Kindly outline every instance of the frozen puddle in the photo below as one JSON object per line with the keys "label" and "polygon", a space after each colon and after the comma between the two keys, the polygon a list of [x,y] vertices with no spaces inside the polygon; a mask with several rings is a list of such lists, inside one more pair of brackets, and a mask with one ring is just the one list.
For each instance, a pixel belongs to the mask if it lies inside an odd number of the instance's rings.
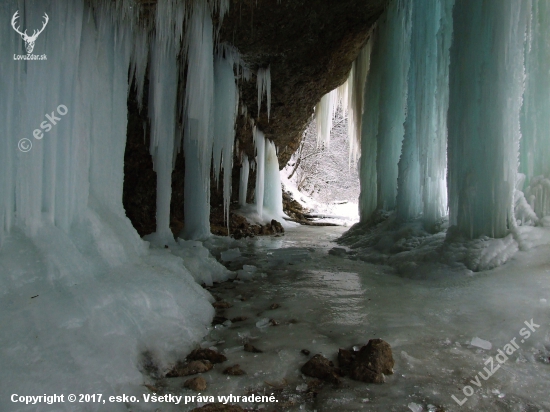
{"label": "frozen puddle", "polygon": [[[210,293],[233,306],[217,312],[219,324],[213,327],[201,346],[215,348],[229,357],[227,362],[202,375],[209,385],[202,395],[215,396],[221,395],[274,394],[279,402],[271,404],[254,404],[254,409],[325,411],[549,411],[548,386],[550,379],[550,265],[546,258],[549,247],[520,253],[504,267],[460,279],[447,278],[436,282],[400,277],[391,268],[365,263],[340,250],[329,254],[336,244],[330,243],[346,229],[301,227],[290,231],[283,237],[233,241],[214,240],[209,246],[218,257],[223,250],[232,249],[229,268],[249,275],[249,279],[214,285]],[[326,383],[317,387],[314,379],[303,376],[299,370],[311,356],[319,352],[337,364],[337,349],[365,345],[371,337],[384,339],[392,346],[395,363],[394,374],[386,377],[386,384],[366,384],[345,378],[341,387]],[[168,379],[168,392],[186,395],[198,394],[180,386],[187,378]],[[238,363],[247,375],[229,376],[221,374],[225,368]],[[250,343],[264,353],[244,352],[243,343]],[[244,321],[226,322],[237,317],[247,317]],[[301,353],[304,349],[310,352],[309,357]],[[508,345],[513,339],[516,346]]]}

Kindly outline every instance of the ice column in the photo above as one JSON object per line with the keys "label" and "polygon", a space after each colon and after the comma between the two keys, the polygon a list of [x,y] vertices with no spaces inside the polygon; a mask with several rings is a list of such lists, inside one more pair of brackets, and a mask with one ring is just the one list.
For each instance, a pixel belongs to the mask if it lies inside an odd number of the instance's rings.
{"label": "ice column", "polygon": [[390,4],[379,26],[378,41],[379,52],[376,56],[379,60],[371,62],[371,66],[380,64],[380,92],[377,140],[377,170],[378,188],[377,208],[385,210],[393,210],[396,206],[398,167],[404,132],[403,125],[405,118],[407,95],[407,77],[409,65],[409,54],[411,1],[394,0]]}
{"label": "ice column", "polygon": [[266,141],[264,133],[255,127],[253,131],[253,137],[256,149],[256,162],[257,166],[256,171],[255,202],[256,206],[256,210],[260,218],[263,217],[263,213],[265,181],[265,151]]}
{"label": "ice column", "polygon": [[514,222],[513,210],[514,190],[518,165],[520,131],[519,118],[523,91],[524,69],[524,42],[531,5],[530,1],[461,0],[455,3],[453,19],[455,40],[451,48],[450,81],[450,96],[448,116],[449,203],[450,223],[456,225],[461,232],[472,239],[481,236],[503,237]]}
{"label": "ice column", "polygon": [[172,189],[172,173],[175,155],[176,137],[176,115],[178,80],[178,68],[175,48],[171,40],[162,40],[158,33],[151,51],[149,94],[149,116],[151,123],[151,132],[150,149],[153,160],[153,165],[157,175],[156,228],[155,238],[162,243],[173,242],[173,235],[170,229],[170,208]]}
{"label": "ice column", "polygon": [[408,80],[407,113],[402,151],[399,166],[397,205],[398,216],[403,222],[422,216],[426,227],[430,228],[445,216],[447,203],[446,186],[446,149],[447,141],[446,118],[448,103],[448,82],[449,50],[452,31],[451,13],[454,0],[435,0],[427,3],[413,2],[411,36],[410,61]]}
{"label": "ice column", "polygon": [[271,217],[280,219],[284,216],[283,208],[282,189],[279,168],[279,162],[277,156],[276,148],[274,143],[266,139],[265,158],[265,182],[263,203],[264,213],[268,212]]}
{"label": "ice column", "polygon": [[521,128],[522,134],[520,156],[520,171],[526,175],[526,185],[529,185],[532,178],[541,175],[550,178],[550,74],[549,66],[550,62],[550,3],[546,0],[532,0],[532,14],[526,48],[526,88],[524,96],[524,102],[521,115]]}
{"label": "ice column", "polygon": [[378,145],[377,141],[379,120],[380,102],[380,84],[382,73],[384,69],[380,62],[383,60],[380,54],[385,52],[380,47],[380,42],[378,41],[379,31],[375,30],[370,40],[373,45],[371,57],[371,65],[367,77],[367,82],[364,93],[364,110],[362,116],[361,149],[361,153],[359,169],[361,190],[359,201],[359,209],[361,222],[366,222],[371,218],[372,214],[377,208],[378,191],[377,162],[377,151]]}
{"label": "ice column", "polygon": [[403,124],[406,116],[407,86],[407,79],[410,57],[409,53],[410,37],[411,2],[398,0],[393,0],[380,19],[371,37],[372,46],[364,96],[364,108],[361,120],[361,154],[360,169],[361,193],[359,201],[361,221],[366,222],[375,210],[392,210],[396,207],[398,164],[401,152],[404,132]]}
{"label": "ice column", "polygon": [[184,194],[185,201],[184,210],[184,225],[183,237],[189,239],[200,239],[210,236],[209,216],[210,212],[210,172],[213,142],[214,86],[214,77],[213,26],[207,2],[194,2],[192,13],[188,20],[185,42],[185,46],[187,50],[188,65],[183,117],[184,121],[184,143],[185,165]]}
{"label": "ice column", "polygon": [[239,198],[239,205],[244,207],[247,203],[247,199],[248,183],[250,168],[248,157],[246,154],[242,154],[243,158],[241,168],[240,175]]}

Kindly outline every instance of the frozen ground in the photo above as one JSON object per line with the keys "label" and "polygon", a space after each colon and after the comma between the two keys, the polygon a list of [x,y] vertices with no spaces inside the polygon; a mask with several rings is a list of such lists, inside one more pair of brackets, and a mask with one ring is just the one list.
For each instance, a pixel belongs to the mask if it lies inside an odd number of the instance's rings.
{"label": "frozen ground", "polygon": [[32,240],[15,228],[0,249],[0,272],[5,276],[0,293],[0,412],[118,411],[155,411],[155,404],[130,406],[124,404],[76,403],[26,405],[11,402],[11,395],[102,394],[104,398],[114,395],[140,396],[143,391],[142,358],[144,352],[151,352],[161,368],[166,368],[193,349],[193,345],[204,336],[213,315],[212,298],[200,285],[228,279],[230,272],[212,258],[200,243],[191,241],[175,243],[168,248],[150,247],[136,235],[124,237],[124,224],[106,226],[91,213],[89,222],[98,238],[78,236],[70,238],[53,226],[43,225]]}
{"label": "frozen ground", "polygon": [[[244,264],[257,266],[257,272],[248,267],[239,277],[254,279],[219,284],[211,292],[234,305],[222,315],[228,318],[247,316],[247,321],[215,327],[205,339],[203,347],[214,346],[229,357],[227,365],[239,364],[248,374],[241,377],[227,377],[221,373],[225,365],[203,375],[210,385],[203,395],[243,395],[251,392],[276,394],[279,403],[263,405],[268,411],[274,409],[321,411],[433,411],[442,406],[445,411],[550,411],[548,384],[550,377],[550,264],[547,258],[550,248],[546,246],[518,253],[504,266],[475,274],[446,276],[436,279],[432,276],[403,276],[390,267],[360,262],[353,253],[331,243],[346,229],[301,227],[287,231],[287,236],[234,241],[215,238],[207,245],[216,254],[228,248],[239,249],[223,255],[232,269],[239,270]],[[345,379],[342,387],[336,388],[329,384],[317,389],[318,395],[314,398],[307,394],[305,384],[312,380],[303,376],[298,369],[309,359],[299,351],[307,348],[312,354],[321,353],[335,362],[338,349],[364,344],[371,338],[382,338],[392,345],[395,361],[395,373],[382,385],[369,385]],[[514,338],[519,347],[487,381],[479,377],[486,366],[490,370],[489,357],[494,357]],[[519,335],[520,331],[532,320],[538,326],[528,339]],[[247,341],[265,352],[258,354],[244,352],[241,345]],[[181,394],[181,379],[170,380],[168,390]],[[463,393],[464,386],[470,386],[474,393],[467,398]],[[278,321],[279,326],[264,326],[271,319]],[[453,394],[459,401],[467,400],[461,407],[452,399]],[[273,303],[279,304],[281,308],[269,310]],[[183,390],[183,394],[192,395],[191,391]]]}

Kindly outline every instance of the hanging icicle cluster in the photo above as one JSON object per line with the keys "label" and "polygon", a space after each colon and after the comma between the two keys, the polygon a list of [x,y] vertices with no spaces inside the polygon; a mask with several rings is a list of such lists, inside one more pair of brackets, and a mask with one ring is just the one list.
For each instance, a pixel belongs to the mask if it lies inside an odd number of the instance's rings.
{"label": "hanging icicle cluster", "polygon": [[267,107],[268,119],[270,119],[271,105],[271,74],[270,67],[265,68],[260,68],[257,73],[257,80],[258,102],[258,115],[259,117],[264,94],[267,98]]}
{"label": "hanging icicle cluster", "polygon": [[349,158],[350,164],[357,161],[360,152],[359,147],[361,140],[362,118],[364,99],[364,90],[370,63],[372,41],[368,41],[364,47],[360,51],[359,55],[353,63],[347,79],[342,85],[323,96],[321,100],[317,105],[315,109],[315,118],[317,129],[317,142],[318,146],[330,146],[330,134],[332,129],[334,116],[340,104],[347,116],[349,134]]}
{"label": "hanging icicle cluster", "polygon": [[[220,22],[229,8],[229,1],[223,0],[211,3],[195,0],[184,3],[173,1],[159,2],[156,9],[156,37],[155,50],[151,54],[152,76],[165,76],[159,80],[153,77],[151,83],[150,106],[154,107],[151,117],[152,132],[151,151],[153,157],[162,156],[162,161],[154,161],[157,174],[157,232],[148,238],[167,244],[172,237],[169,227],[171,188],[171,174],[182,136],[175,128],[175,110],[179,105],[183,122],[183,133],[185,165],[184,197],[185,201],[183,237],[193,239],[200,239],[210,236],[210,171],[212,167],[217,180],[224,170],[223,185],[225,216],[228,222],[231,191],[231,174],[233,158],[234,131],[238,102],[238,94],[233,67],[239,59],[234,50],[222,46],[215,52],[215,40],[219,27],[214,27],[212,16],[217,14]],[[178,105],[176,92],[177,82],[173,75],[178,73],[177,58],[179,50],[173,46],[175,40],[183,39],[184,63],[187,67],[186,87],[182,102]],[[158,124],[165,128],[158,133],[154,127]],[[177,16],[174,24],[167,24],[173,17]],[[155,93],[156,87],[163,88],[161,93]]]}

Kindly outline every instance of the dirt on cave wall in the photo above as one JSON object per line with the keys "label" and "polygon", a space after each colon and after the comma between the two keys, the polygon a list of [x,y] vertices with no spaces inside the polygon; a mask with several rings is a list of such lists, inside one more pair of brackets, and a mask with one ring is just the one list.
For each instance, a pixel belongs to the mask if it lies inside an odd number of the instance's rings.
{"label": "dirt on cave wall", "polygon": [[[244,151],[252,160],[254,154],[250,117],[279,149],[279,162],[282,169],[299,146],[303,132],[313,113],[314,107],[323,95],[344,82],[353,62],[367,39],[371,28],[389,0],[231,0],[230,12],[224,17],[220,33],[220,40],[234,45],[253,72],[250,82],[239,82],[241,98],[240,104],[245,106],[249,117],[239,114],[236,127],[239,151]],[[147,105],[139,112],[135,97],[131,92],[128,103],[128,138],[125,159],[125,179],[123,201],[128,216],[141,236],[155,231],[156,174],[153,170],[148,138]],[[183,193],[184,159],[180,152],[172,178],[171,227],[177,233],[183,227]],[[268,122],[266,100],[264,98],[259,118],[257,104],[256,69],[269,67],[271,72],[271,116]],[[211,199],[212,221],[221,226],[223,196],[216,184],[212,181]],[[240,157],[236,153],[232,173],[234,202],[238,195]],[[252,200],[255,175],[251,173],[249,184],[249,200]],[[148,1],[145,7],[150,7],[155,1]]]}

